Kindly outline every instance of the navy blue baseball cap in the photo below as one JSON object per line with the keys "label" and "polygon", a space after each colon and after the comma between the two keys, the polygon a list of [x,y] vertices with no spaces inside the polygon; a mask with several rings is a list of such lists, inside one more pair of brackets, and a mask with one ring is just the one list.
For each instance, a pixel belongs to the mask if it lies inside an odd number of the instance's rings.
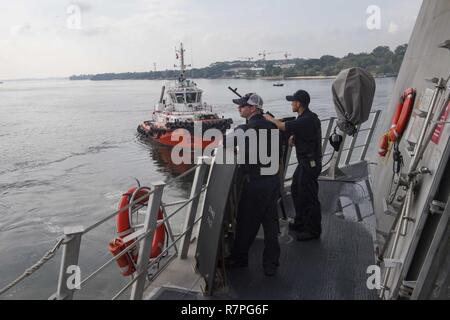
{"label": "navy blue baseball cap", "polygon": [[288,101],[299,101],[306,109],[309,105],[311,100],[310,96],[308,92],[304,90],[298,90],[297,92],[290,96],[287,96],[286,99]]}

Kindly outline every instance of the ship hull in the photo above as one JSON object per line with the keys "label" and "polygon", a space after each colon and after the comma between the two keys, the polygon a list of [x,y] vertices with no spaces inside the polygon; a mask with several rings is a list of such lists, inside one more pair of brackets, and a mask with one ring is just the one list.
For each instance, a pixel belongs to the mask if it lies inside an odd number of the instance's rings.
{"label": "ship hull", "polygon": [[[450,128],[447,124],[436,129],[434,123],[442,116],[442,120],[447,119],[446,110],[450,109],[448,90],[437,91],[435,84],[425,79],[449,79],[450,51],[449,41],[450,27],[450,2],[446,0],[424,0],[393,92],[393,98],[385,113],[386,119],[393,119],[398,101],[405,88],[414,88],[417,92],[415,109],[404,134],[398,143],[398,149],[402,155],[401,175],[408,177],[417,177],[410,189],[411,201],[407,201],[407,190],[400,188],[396,191],[392,169],[394,161],[392,147],[386,157],[377,157],[378,165],[372,167],[374,203],[374,210],[377,221],[377,244],[381,253],[380,259],[397,262],[390,268],[385,267],[382,285],[388,289],[382,291],[383,298],[388,299],[404,298],[419,299],[436,299],[444,297],[450,297],[449,238],[450,227],[448,210],[440,209],[438,214],[433,213],[433,203],[442,203],[448,205],[450,185],[448,180],[450,152]],[[424,136],[422,147],[423,153],[418,162],[414,154],[418,150],[413,132],[417,132],[417,137],[424,128],[425,116],[421,117],[416,114],[420,107],[428,115],[429,110],[433,107],[429,98],[436,93],[439,95],[426,132],[434,132],[433,138],[427,141]],[[413,175],[415,170],[424,166],[432,173],[420,176]],[[390,130],[391,122],[386,120],[380,131],[380,135]],[[411,153],[411,143],[415,152]]]}

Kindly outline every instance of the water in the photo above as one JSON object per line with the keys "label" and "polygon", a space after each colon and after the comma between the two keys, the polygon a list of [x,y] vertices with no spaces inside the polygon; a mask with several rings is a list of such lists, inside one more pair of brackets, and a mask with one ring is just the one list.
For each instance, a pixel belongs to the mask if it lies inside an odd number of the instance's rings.
{"label": "water", "polygon": [[[42,81],[7,82],[0,85],[0,222],[0,288],[7,284],[38,259],[53,245],[65,226],[76,225],[88,226],[115,210],[122,193],[135,184],[134,178],[138,178],[142,185],[148,185],[153,181],[170,179],[185,171],[187,166],[175,166],[170,163],[170,152],[167,148],[141,142],[136,136],[136,127],[142,120],[149,120],[153,104],[159,99],[162,81],[116,81],[104,82],[50,80]],[[258,92],[265,101],[266,109],[277,116],[292,116],[290,106],[283,98],[301,88],[309,91],[312,97],[311,108],[323,118],[334,115],[331,91],[332,80],[299,80],[285,81],[285,87],[273,87],[271,81],[255,80],[197,80],[198,85],[205,91],[203,100],[214,105],[216,111],[235,120],[235,125],[243,122],[238,116],[235,108],[230,102],[234,97],[227,87],[237,87],[241,93]],[[56,289],[60,257],[59,255],[41,270],[1,298],[6,299],[47,299]],[[110,258],[107,248],[108,241],[114,237],[114,219],[83,238],[80,262],[83,277]],[[120,286],[126,283],[126,279],[120,277],[117,266],[113,265],[87,285],[78,298],[101,299],[111,298]],[[385,109],[394,84],[394,79],[377,79],[377,93],[373,109]],[[188,198],[191,176],[176,185],[168,186],[164,201]],[[177,232],[184,217],[177,217],[174,227]]]}

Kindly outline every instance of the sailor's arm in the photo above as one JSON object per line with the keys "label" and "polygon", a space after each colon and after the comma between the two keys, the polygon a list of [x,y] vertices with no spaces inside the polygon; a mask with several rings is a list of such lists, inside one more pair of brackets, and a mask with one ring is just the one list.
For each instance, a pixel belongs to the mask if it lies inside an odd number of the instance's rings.
{"label": "sailor's arm", "polygon": [[279,120],[278,120],[271,116],[267,114],[264,114],[265,119],[271,122],[276,125],[278,129],[282,131],[286,131],[286,127],[285,123]]}
{"label": "sailor's arm", "polygon": [[293,135],[303,137],[307,137],[312,133],[314,123],[310,119],[304,118],[298,118],[294,120],[288,121],[282,121],[275,119],[269,115],[264,115],[265,118],[275,124],[279,130],[283,131],[290,135]]}

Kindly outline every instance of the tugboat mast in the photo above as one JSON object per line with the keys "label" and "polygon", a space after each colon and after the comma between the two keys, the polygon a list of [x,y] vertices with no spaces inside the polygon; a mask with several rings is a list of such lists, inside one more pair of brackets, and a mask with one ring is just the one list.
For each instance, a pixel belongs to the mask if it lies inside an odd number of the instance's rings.
{"label": "tugboat mast", "polygon": [[179,80],[181,83],[185,81],[186,80],[185,73],[187,67],[190,67],[190,65],[185,65],[184,54],[186,50],[183,47],[183,43],[181,43],[180,46],[180,50],[176,50],[177,54],[180,54],[181,66],[180,64],[181,73],[179,79]]}

